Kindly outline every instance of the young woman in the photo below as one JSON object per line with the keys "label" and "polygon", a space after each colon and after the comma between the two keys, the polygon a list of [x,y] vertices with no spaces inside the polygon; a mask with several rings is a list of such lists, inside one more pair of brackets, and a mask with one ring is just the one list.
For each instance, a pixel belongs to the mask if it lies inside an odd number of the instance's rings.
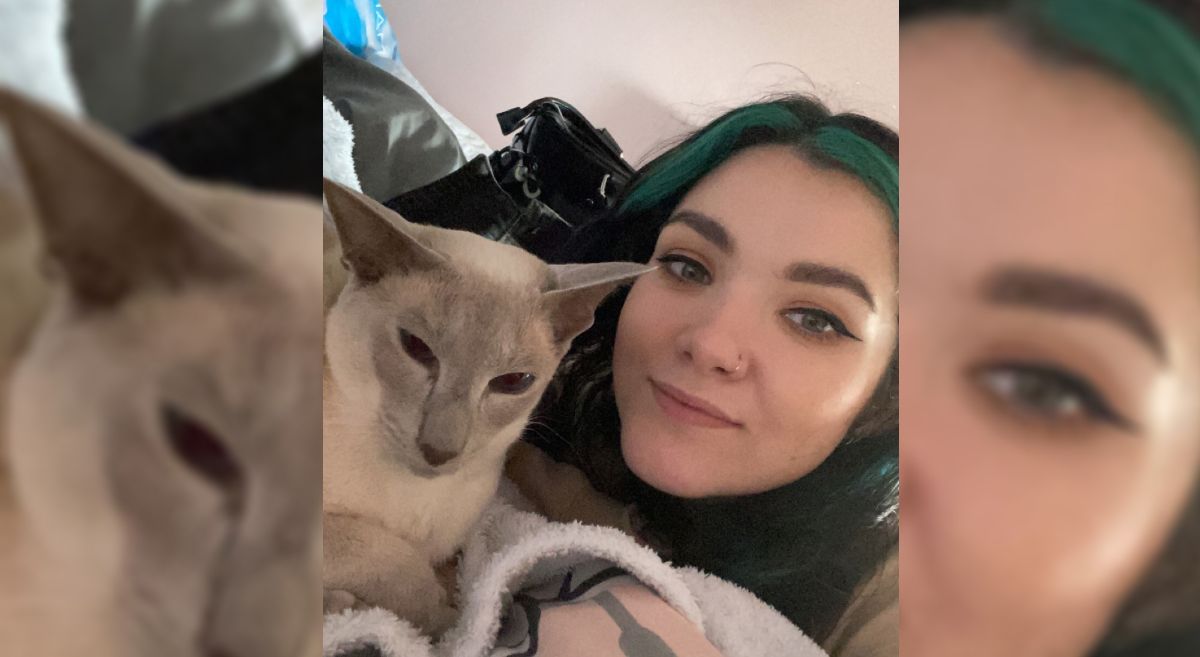
{"label": "young woman", "polygon": [[[593,329],[577,338],[528,438],[558,460],[581,468],[594,488],[632,510],[635,534],[677,565],[690,565],[746,587],[819,642],[828,643],[855,590],[879,569],[896,543],[897,465],[897,303],[898,138],[892,130],[859,115],[833,114],[810,97],[788,97],[742,107],[723,115],[644,167],[613,216],[579,239],[579,259],[652,261],[660,266],[600,308]],[[523,490],[553,516],[591,518],[544,469],[509,467]],[[524,449],[515,460],[536,460],[540,456]]]}
{"label": "young woman", "polygon": [[901,67],[906,135],[905,168],[906,237],[902,254],[906,312],[901,331],[904,356],[902,452],[904,511],[901,527],[904,623],[901,634],[905,654],[1055,657],[1122,654],[1198,654],[1200,513],[1195,491],[1200,455],[1200,137],[1200,14],[1195,3],[1122,0],[1047,0],[1043,2],[902,2]]}

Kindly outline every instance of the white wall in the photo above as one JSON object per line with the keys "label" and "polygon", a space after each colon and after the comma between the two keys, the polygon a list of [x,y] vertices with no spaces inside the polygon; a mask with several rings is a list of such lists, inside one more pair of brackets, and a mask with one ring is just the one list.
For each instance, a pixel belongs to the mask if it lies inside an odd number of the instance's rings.
{"label": "white wall", "polygon": [[390,0],[382,0],[397,37],[401,59],[436,100],[497,148],[510,142],[498,130],[494,114],[544,96],[557,96],[575,105],[596,125],[607,128],[626,150],[626,159],[637,165],[652,148],[731,107],[771,92],[814,92],[835,110],[856,110],[896,127],[898,123],[898,20],[896,0]]}

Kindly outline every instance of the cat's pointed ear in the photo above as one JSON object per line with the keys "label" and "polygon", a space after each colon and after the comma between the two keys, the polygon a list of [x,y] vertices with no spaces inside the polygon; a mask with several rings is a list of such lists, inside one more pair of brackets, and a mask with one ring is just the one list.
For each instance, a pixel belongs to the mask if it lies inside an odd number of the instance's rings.
{"label": "cat's pointed ear", "polygon": [[62,275],[73,296],[85,306],[111,307],[135,290],[150,287],[174,287],[187,280],[223,278],[248,266],[240,256],[205,231],[186,200],[179,181],[163,167],[99,128],[79,122],[8,91],[0,90],[0,122],[13,146],[41,228],[46,255],[55,272]]}
{"label": "cat's pointed ear", "polygon": [[550,316],[556,343],[565,344],[591,326],[595,311],[601,301],[622,284],[627,283],[657,267],[629,262],[606,262],[608,263],[549,265],[555,281],[552,289],[543,293],[543,299]]}
{"label": "cat's pointed ear", "polygon": [[389,220],[388,215],[395,214],[369,197],[328,179],[324,179],[323,188],[325,201],[336,228],[345,261],[362,282],[373,282],[392,272],[414,272],[441,266],[445,261],[444,257],[425,246]]}

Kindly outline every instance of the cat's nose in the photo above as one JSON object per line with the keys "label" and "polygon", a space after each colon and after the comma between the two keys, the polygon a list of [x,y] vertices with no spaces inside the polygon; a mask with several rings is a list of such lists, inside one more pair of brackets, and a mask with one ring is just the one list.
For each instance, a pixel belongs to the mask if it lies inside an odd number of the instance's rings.
{"label": "cat's nose", "polygon": [[418,443],[422,456],[429,465],[435,467],[442,465],[458,456],[458,452],[447,451],[441,450],[423,443]]}

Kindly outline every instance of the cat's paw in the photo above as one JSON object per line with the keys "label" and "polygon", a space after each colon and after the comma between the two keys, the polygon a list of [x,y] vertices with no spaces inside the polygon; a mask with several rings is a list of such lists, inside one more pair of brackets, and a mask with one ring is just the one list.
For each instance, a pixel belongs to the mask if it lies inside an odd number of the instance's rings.
{"label": "cat's paw", "polygon": [[324,614],[336,614],[356,607],[360,605],[358,599],[350,592],[343,589],[325,589],[323,593],[323,610]]}
{"label": "cat's paw", "polygon": [[412,595],[410,586],[398,581],[394,586],[387,587],[387,594],[378,599],[341,588],[328,588],[323,591],[323,614],[337,614],[349,610],[362,610],[374,608],[386,609],[416,627],[421,633],[434,639],[438,638],[458,621],[460,613],[453,605],[445,591],[439,588],[426,588],[420,595]]}
{"label": "cat's paw", "polygon": [[[460,612],[453,604],[446,590],[438,586],[424,586],[412,588],[412,582],[397,582],[386,602],[382,599],[379,606],[389,610],[416,627],[424,634],[436,640],[459,620]],[[415,595],[416,590],[421,593]]]}
{"label": "cat's paw", "polygon": [[460,615],[458,610],[446,604],[437,604],[426,609],[427,616],[415,624],[427,635],[437,640],[456,623]]}
{"label": "cat's paw", "polygon": [[457,595],[458,587],[457,585],[459,561],[461,557],[461,551],[440,564],[435,566],[434,569],[437,579],[446,594],[446,601],[449,606],[453,607],[457,607]]}

